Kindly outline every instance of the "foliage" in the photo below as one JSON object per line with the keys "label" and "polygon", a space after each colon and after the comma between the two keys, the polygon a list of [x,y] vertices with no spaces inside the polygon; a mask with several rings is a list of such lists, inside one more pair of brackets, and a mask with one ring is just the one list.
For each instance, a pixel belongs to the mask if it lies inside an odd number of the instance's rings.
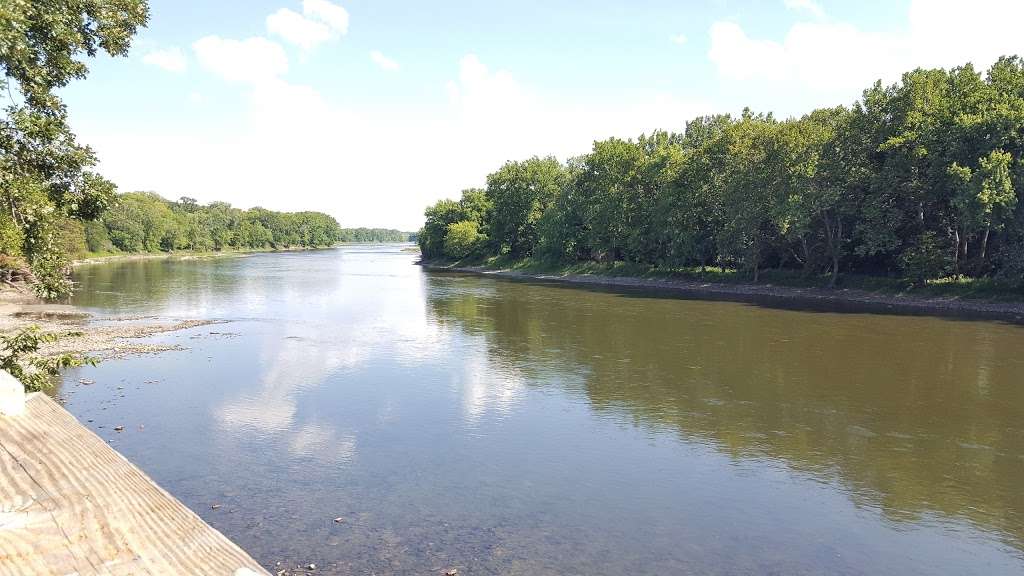
{"label": "foliage", "polygon": [[414,233],[406,232],[394,229],[372,228],[350,228],[342,229],[341,234],[341,242],[360,242],[377,243],[408,242],[413,240]]}
{"label": "foliage", "polygon": [[[552,157],[542,159],[536,157],[520,162],[508,162],[500,170],[487,176],[486,201],[490,204],[489,219],[489,230],[494,250],[521,256],[531,254],[537,243],[537,223],[544,212],[561,191],[566,182],[566,172],[559,162]],[[465,200],[464,204],[480,200],[474,196]]]}
{"label": "foliage", "polygon": [[[713,267],[739,270],[757,282],[764,271],[793,271],[806,278],[826,277],[832,286],[844,275],[896,276],[922,284],[950,273],[1019,280],[1024,271],[1024,203],[1020,199],[1024,177],[1024,61],[1015,56],[1001,58],[983,75],[967,65],[951,69],[913,70],[892,85],[873,84],[853,106],[818,109],[802,117],[783,120],[746,110],[738,117],[723,115],[698,118],[688,123],[683,134],[657,132],[634,139],[613,138],[595,143],[590,153],[561,164],[552,158],[508,162],[488,177],[485,191],[464,191],[461,201],[443,200],[428,208],[419,240],[425,260],[459,257],[552,260],[571,267],[576,263],[624,263],[668,269]],[[473,222],[488,240],[466,253],[467,227],[460,222]],[[447,251],[447,234],[459,234]]]}
{"label": "foliage", "polygon": [[479,233],[477,221],[468,220],[449,224],[447,228],[444,243],[444,253],[447,257],[458,260],[466,257],[478,249],[486,240],[486,236]]}
{"label": "foliage", "polygon": [[928,279],[943,277],[948,271],[950,260],[949,254],[941,249],[934,233],[929,231],[924,233],[910,246],[904,251],[900,258],[901,267],[909,279],[922,284]]}
{"label": "foliage", "polygon": [[460,222],[476,222],[478,234],[486,236],[489,230],[488,224],[491,220],[493,212],[492,202],[485,192],[479,189],[468,189],[463,191],[461,201],[441,200],[426,210],[426,222],[417,235],[422,254],[426,260],[445,257],[445,241],[450,225]]}
{"label": "foliage", "polygon": [[90,170],[98,161],[90,148],[78,144],[68,125],[67,110],[55,92],[75,79],[85,78],[88,69],[80,56],[95,57],[101,50],[112,56],[126,56],[133,35],[148,19],[148,6],[144,0],[83,0],[72,2],[8,0],[0,4],[0,92],[9,95],[11,102],[0,116],[0,205],[5,213],[0,220],[0,249],[5,255],[24,256],[31,265],[39,284],[37,291],[48,296],[65,295],[71,286],[62,272],[66,267],[65,254],[54,237],[66,219],[91,220],[100,215],[113,198],[114,185]]}
{"label": "foliage", "polygon": [[222,201],[203,205],[186,196],[175,203],[152,193],[134,192],[116,196],[112,206],[98,221],[86,223],[76,245],[67,247],[66,252],[73,254],[92,252],[123,252],[127,253],[186,251],[217,251],[229,249],[275,249],[299,247],[311,248],[332,246],[344,240],[345,232],[333,217],[319,212],[282,213],[259,208],[240,210]]}
{"label": "foliage", "polygon": [[91,357],[69,354],[41,356],[38,349],[43,345],[55,342],[62,337],[79,335],[72,332],[62,334],[42,332],[38,326],[31,326],[13,333],[0,336],[0,368],[6,371],[21,382],[28,391],[39,391],[51,387],[53,378],[63,369],[85,365],[95,365],[97,361]]}

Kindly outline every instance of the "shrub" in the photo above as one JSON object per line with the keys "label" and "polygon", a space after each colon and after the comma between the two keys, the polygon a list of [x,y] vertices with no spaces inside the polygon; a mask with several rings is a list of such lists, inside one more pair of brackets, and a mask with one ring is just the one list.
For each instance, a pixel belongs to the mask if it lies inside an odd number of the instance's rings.
{"label": "shrub", "polygon": [[482,244],[484,237],[479,233],[477,221],[461,221],[455,223],[449,224],[446,231],[444,243],[444,252],[447,257],[455,259],[459,259],[464,258],[472,253],[476,248]]}
{"label": "shrub", "polygon": [[57,341],[62,336],[73,336],[79,334],[71,332],[63,334],[43,333],[38,326],[31,326],[8,335],[0,335],[0,369],[5,370],[22,383],[28,391],[39,391],[50,387],[53,378],[66,368],[96,364],[96,358],[72,354],[62,354],[51,356],[43,356],[38,353],[41,345]]}
{"label": "shrub", "polygon": [[922,284],[928,279],[942,277],[949,273],[951,265],[951,257],[948,249],[938,242],[934,232],[925,232],[919,236],[914,244],[903,251],[900,257],[900,266],[907,278],[915,283]]}

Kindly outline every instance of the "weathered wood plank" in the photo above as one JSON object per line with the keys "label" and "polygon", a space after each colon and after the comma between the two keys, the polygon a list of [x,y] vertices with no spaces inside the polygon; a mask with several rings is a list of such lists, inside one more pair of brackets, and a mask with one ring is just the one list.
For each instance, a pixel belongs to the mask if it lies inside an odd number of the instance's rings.
{"label": "weathered wood plank", "polygon": [[28,398],[24,415],[0,418],[0,576],[71,575],[203,575],[268,574],[251,557],[164,490],[44,394],[33,394]]}

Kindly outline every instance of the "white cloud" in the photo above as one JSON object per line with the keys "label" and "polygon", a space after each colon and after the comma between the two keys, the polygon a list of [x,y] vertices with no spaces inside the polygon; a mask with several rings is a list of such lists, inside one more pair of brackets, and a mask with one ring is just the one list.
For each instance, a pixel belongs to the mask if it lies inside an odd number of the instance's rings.
{"label": "white cloud", "polygon": [[313,17],[328,25],[334,30],[340,34],[347,33],[349,21],[349,16],[346,10],[342,7],[325,0],[303,0],[303,13],[307,16]]}
{"label": "white cloud", "polygon": [[195,105],[202,104],[205,100],[204,96],[200,92],[196,91],[191,91],[188,96],[188,99],[190,103]]}
{"label": "white cloud", "polygon": [[736,80],[745,80],[757,77],[774,78],[782,76],[786,72],[789,65],[784,47],[777,42],[750,39],[739,25],[731,22],[715,22],[710,29],[711,45],[708,56],[716,64],[721,75]]}
{"label": "white cloud", "polygon": [[[289,65],[281,47],[262,38],[238,41],[212,37],[196,42],[196,57],[203,67],[241,85],[236,115],[229,118],[232,128],[183,126],[180,130],[151,134],[125,125],[119,131],[108,124],[75,127],[100,153],[104,173],[126,190],[156,190],[168,197],[191,196],[203,201],[224,200],[245,208],[255,205],[287,210],[316,209],[332,213],[347,226],[378,225],[415,229],[422,224],[423,207],[439,198],[457,196],[460,189],[484,184],[485,176],[508,160],[551,154],[562,158],[587,152],[594,140],[613,136],[629,137],[658,128],[679,129],[693,116],[714,111],[710,104],[679,99],[666,94],[640,92],[598,105],[575,103],[522,82],[512,72],[487,66],[479,57],[469,54],[452,64],[452,81],[432,85],[438,96],[447,88],[449,99],[439,107],[426,100],[401,107],[365,106],[355,109],[320,92],[316,87],[288,82],[283,76]],[[402,170],[395,170],[394,158],[402,158]]]}
{"label": "white cloud", "polygon": [[1020,32],[1020,24],[1024,19],[1024,3],[1019,0],[976,0],[967,5],[959,0],[912,0],[909,12],[911,47],[914,60],[921,66],[955,66],[971,60],[979,68],[987,67],[1001,55],[1024,54],[1024,36]]}
{"label": "white cloud", "polygon": [[288,69],[288,58],[283,48],[278,44],[261,37],[254,37],[244,40],[223,39],[217,36],[205,36],[192,45],[199,62],[203,67],[229,81],[251,84],[265,83],[285,73]]}
{"label": "white cloud", "polygon": [[396,61],[385,56],[384,54],[377,50],[370,51],[370,59],[381,68],[385,70],[398,70],[400,66]]}
{"label": "white cloud", "polygon": [[805,11],[820,19],[825,17],[824,9],[813,0],[784,0],[784,4],[787,9],[794,11]]}
{"label": "white cloud", "polygon": [[266,24],[268,31],[307,51],[325,42],[347,33],[349,18],[347,11],[343,8],[326,0],[304,0],[302,15],[288,8],[282,8],[267,17]]}
{"label": "white cloud", "polygon": [[332,35],[332,31],[326,24],[306,18],[302,15],[287,8],[282,8],[276,12],[266,17],[267,30],[304,49],[308,50],[330,39]]}
{"label": "white cloud", "polygon": [[181,73],[185,71],[187,67],[187,63],[183,52],[177,47],[167,48],[167,49],[151,51],[143,56],[142,61],[147,64],[159,67],[165,70],[177,73]]}
{"label": "white cloud", "polygon": [[688,40],[687,36],[683,34],[679,34],[672,37],[671,40],[674,44],[681,45],[686,44]]}
{"label": "white cloud", "polygon": [[[757,82],[762,102],[771,101],[773,90],[781,102],[788,94],[787,101],[799,107],[786,112],[803,112],[807,107],[847,103],[857,98],[862,90],[879,78],[886,83],[896,82],[903,72],[919,67],[952,67],[971,61],[980,69],[986,68],[1001,54],[1024,53],[1024,36],[1016,30],[1018,22],[1024,20],[1024,3],[1017,0],[978,0],[967,11],[959,0],[912,0],[908,15],[909,29],[900,33],[867,31],[845,22],[800,22],[792,25],[780,40],[751,38],[738,23],[724,21],[716,22],[710,28],[711,45],[708,55],[723,79],[743,83]],[[787,6],[814,11],[813,4],[803,0],[787,0]]]}

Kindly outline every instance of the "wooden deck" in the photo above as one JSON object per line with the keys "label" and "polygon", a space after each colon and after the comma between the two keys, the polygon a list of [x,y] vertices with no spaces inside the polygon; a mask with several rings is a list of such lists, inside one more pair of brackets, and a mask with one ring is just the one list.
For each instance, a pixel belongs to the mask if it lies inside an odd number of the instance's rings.
{"label": "wooden deck", "polygon": [[0,575],[203,575],[234,576],[269,575],[246,553],[160,487],[47,396],[37,393],[29,396],[23,416],[0,416]]}

